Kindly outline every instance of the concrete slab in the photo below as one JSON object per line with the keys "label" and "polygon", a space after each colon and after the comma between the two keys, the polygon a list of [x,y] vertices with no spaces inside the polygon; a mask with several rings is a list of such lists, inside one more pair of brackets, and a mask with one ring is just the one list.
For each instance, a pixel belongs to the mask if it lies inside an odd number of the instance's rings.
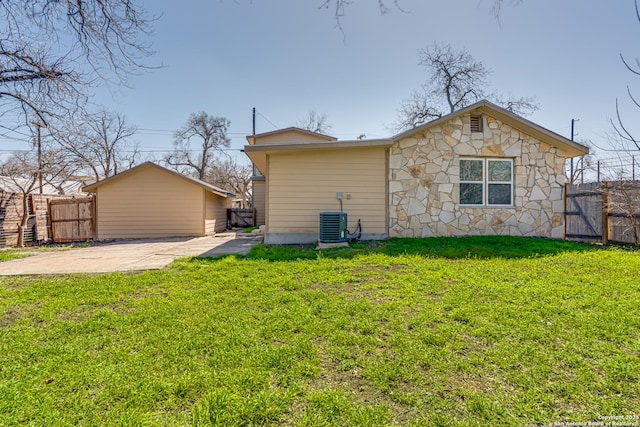
{"label": "concrete slab", "polygon": [[163,268],[178,258],[196,256],[214,257],[229,254],[246,254],[252,246],[262,242],[262,237],[251,234],[228,232],[205,237],[189,238],[138,239],[120,240],[89,247],[39,253],[32,256],[0,263],[0,276],[15,275],[82,273],[96,273],[142,271]]}

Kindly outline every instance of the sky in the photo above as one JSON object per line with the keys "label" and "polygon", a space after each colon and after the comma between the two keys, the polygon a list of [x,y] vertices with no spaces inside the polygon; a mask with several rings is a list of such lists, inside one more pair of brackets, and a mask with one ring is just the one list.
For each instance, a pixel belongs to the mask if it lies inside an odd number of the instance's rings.
{"label": "sky", "polygon": [[489,90],[519,96],[533,96],[541,108],[528,119],[566,137],[570,137],[571,119],[580,119],[576,123],[576,140],[589,140],[605,149],[608,145],[606,136],[615,113],[616,97],[628,124],[636,120],[640,111],[627,100],[627,85],[640,96],[640,76],[633,75],[622,64],[620,53],[633,62],[640,56],[640,23],[636,17],[633,0],[526,0],[518,4],[506,3],[498,22],[491,12],[492,0],[397,0],[402,9],[381,15],[375,0],[353,0],[341,21],[342,33],[336,26],[333,10],[321,9],[322,0],[222,0],[212,1],[138,0],[151,13],[160,15],[149,40],[155,53],[148,62],[162,67],[133,77],[129,87],[103,87],[96,90],[95,101],[126,116],[139,130],[136,138],[146,155],[160,157],[161,152],[172,149],[173,133],[185,123],[191,113],[202,111],[230,119],[231,154],[245,159],[240,151],[252,129],[252,107],[257,109],[256,133],[260,133],[295,125],[312,109],[327,115],[332,128],[329,133],[341,139],[354,139],[363,133],[369,138],[389,137],[399,104],[427,79],[426,71],[418,65],[418,50],[436,42],[467,50],[492,71]]}

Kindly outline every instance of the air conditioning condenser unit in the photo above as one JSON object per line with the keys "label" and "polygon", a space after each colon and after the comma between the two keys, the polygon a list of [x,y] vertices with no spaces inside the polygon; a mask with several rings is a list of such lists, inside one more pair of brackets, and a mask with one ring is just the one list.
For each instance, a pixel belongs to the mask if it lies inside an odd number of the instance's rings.
{"label": "air conditioning condenser unit", "polygon": [[339,243],[346,242],[348,238],[347,223],[347,213],[341,212],[320,212],[320,222],[319,241],[322,243]]}

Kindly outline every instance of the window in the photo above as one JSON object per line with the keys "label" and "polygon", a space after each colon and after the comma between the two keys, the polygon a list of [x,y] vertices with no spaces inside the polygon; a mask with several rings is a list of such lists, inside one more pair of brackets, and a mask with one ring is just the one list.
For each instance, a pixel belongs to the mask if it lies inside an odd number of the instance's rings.
{"label": "window", "polygon": [[469,205],[507,206],[513,204],[513,160],[509,159],[479,159],[468,158],[460,160],[460,204]]}
{"label": "window", "polygon": [[470,128],[471,132],[483,132],[483,128],[482,123],[483,125],[482,117],[478,115],[471,115],[470,118]]}

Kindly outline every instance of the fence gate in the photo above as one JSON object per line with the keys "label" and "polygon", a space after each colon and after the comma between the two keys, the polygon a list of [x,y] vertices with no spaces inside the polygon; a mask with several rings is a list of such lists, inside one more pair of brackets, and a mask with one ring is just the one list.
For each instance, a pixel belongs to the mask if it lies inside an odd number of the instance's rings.
{"label": "fence gate", "polygon": [[227,219],[229,227],[251,227],[255,225],[255,209],[227,209]]}
{"label": "fence gate", "polygon": [[603,198],[600,183],[589,183],[585,184],[566,184],[565,229],[565,237],[568,239],[575,239],[593,241],[603,241]]}
{"label": "fence gate", "polygon": [[94,238],[94,200],[91,196],[86,198],[78,198],[66,200],[51,200],[49,205],[50,213],[52,236],[54,242],[86,241]]}
{"label": "fence gate", "polygon": [[567,239],[573,239],[602,242],[604,244],[613,243],[626,245],[630,244],[640,247],[640,181],[606,181],[597,183],[575,184],[567,184],[566,188],[565,235]]}

